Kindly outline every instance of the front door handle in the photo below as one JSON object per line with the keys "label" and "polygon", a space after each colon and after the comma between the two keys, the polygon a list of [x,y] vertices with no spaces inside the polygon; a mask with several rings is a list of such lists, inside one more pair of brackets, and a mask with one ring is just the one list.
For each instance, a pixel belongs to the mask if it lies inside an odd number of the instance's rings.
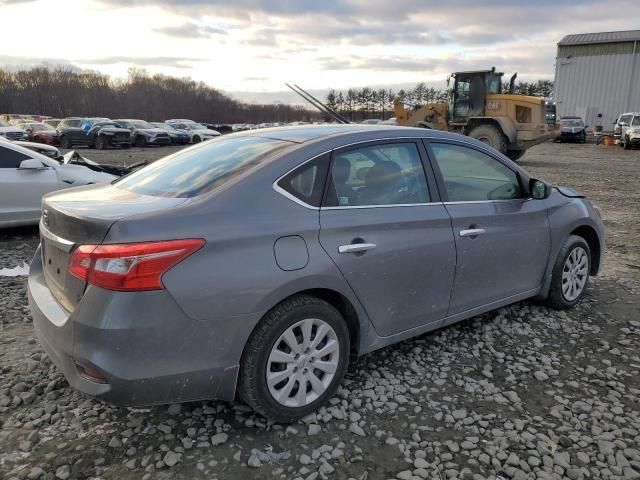
{"label": "front door handle", "polygon": [[466,229],[462,230],[461,229],[459,233],[460,237],[472,237],[480,235],[486,233],[485,229],[476,228],[472,228],[470,229]]}
{"label": "front door handle", "polygon": [[342,254],[347,253],[354,253],[367,251],[371,249],[376,248],[377,245],[373,243],[354,243],[356,244],[342,245],[338,247],[338,253]]}

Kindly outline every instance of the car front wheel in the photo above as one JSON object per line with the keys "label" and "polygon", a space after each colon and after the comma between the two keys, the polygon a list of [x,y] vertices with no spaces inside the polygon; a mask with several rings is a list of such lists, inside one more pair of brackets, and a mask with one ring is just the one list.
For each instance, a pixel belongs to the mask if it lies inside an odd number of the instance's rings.
{"label": "car front wheel", "polygon": [[560,251],[554,266],[548,300],[550,306],[557,309],[565,309],[570,308],[577,304],[582,297],[587,287],[591,265],[590,256],[590,250],[586,241],[581,237],[570,235]]}
{"label": "car front wheel", "polygon": [[350,350],[350,340],[348,328],[342,316],[333,306],[315,297],[300,294],[285,301],[270,311],[261,321],[249,338],[242,357],[238,387],[238,395],[257,412],[277,422],[290,423],[318,409],[334,394],[347,368]]}

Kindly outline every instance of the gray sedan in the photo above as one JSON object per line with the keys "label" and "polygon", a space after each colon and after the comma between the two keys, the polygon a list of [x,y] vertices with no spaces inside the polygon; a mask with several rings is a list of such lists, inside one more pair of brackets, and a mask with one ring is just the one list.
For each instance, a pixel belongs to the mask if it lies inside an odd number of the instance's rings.
{"label": "gray sedan", "polygon": [[45,196],[41,226],[42,241],[31,266],[28,291],[37,337],[74,388],[120,405],[144,405],[239,396],[261,414],[281,422],[290,422],[319,408],[336,392],[350,358],[526,298],[539,296],[557,309],[574,306],[585,292],[589,276],[601,270],[604,248],[604,226],[592,204],[574,191],[531,178],[522,168],[482,143],[464,136],[423,129],[352,125],[268,129],[229,135],[173,154],[109,185],[86,187]]}

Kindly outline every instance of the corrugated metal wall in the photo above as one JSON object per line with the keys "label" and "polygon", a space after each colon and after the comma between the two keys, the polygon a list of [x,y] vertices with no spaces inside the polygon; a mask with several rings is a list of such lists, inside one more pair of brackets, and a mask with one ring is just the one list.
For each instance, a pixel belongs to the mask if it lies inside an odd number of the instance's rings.
{"label": "corrugated metal wall", "polygon": [[[585,115],[585,124],[592,126],[601,124],[604,130],[611,130],[612,124],[622,112],[640,111],[640,41],[635,46],[635,55],[633,54],[634,42],[615,44],[603,44],[572,46],[559,46],[558,51],[554,89],[554,99],[558,116]],[[597,113],[602,113],[602,119],[597,118]]]}

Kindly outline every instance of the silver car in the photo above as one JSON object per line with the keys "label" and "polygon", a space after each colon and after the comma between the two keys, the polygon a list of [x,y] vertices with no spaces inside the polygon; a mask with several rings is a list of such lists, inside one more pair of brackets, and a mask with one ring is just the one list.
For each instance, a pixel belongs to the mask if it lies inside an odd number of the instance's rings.
{"label": "silver car", "polygon": [[71,187],[112,181],[116,177],[106,173],[93,171],[85,166],[64,164],[31,149],[39,147],[58,150],[47,145],[24,142],[29,148],[4,140],[0,140],[0,227],[7,227],[37,224],[41,215],[41,200],[44,195],[54,191]]}
{"label": "silver car", "polygon": [[538,296],[557,308],[572,307],[582,298],[589,279],[601,269],[604,250],[604,226],[596,209],[576,192],[531,178],[522,168],[484,144],[464,136],[425,129],[352,125],[267,129],[228,135],[175,153],[110,185],[81,188],[45,196],[41,226],[42,243],[34,258],[29,279],[29,300],[38,339],[72,385],[86,393],[122,405],[145,405],[239,396],[258,412],[278,422],[290,422],[319,408],[335,393],[352,355],[359,355],[514,302]]}

